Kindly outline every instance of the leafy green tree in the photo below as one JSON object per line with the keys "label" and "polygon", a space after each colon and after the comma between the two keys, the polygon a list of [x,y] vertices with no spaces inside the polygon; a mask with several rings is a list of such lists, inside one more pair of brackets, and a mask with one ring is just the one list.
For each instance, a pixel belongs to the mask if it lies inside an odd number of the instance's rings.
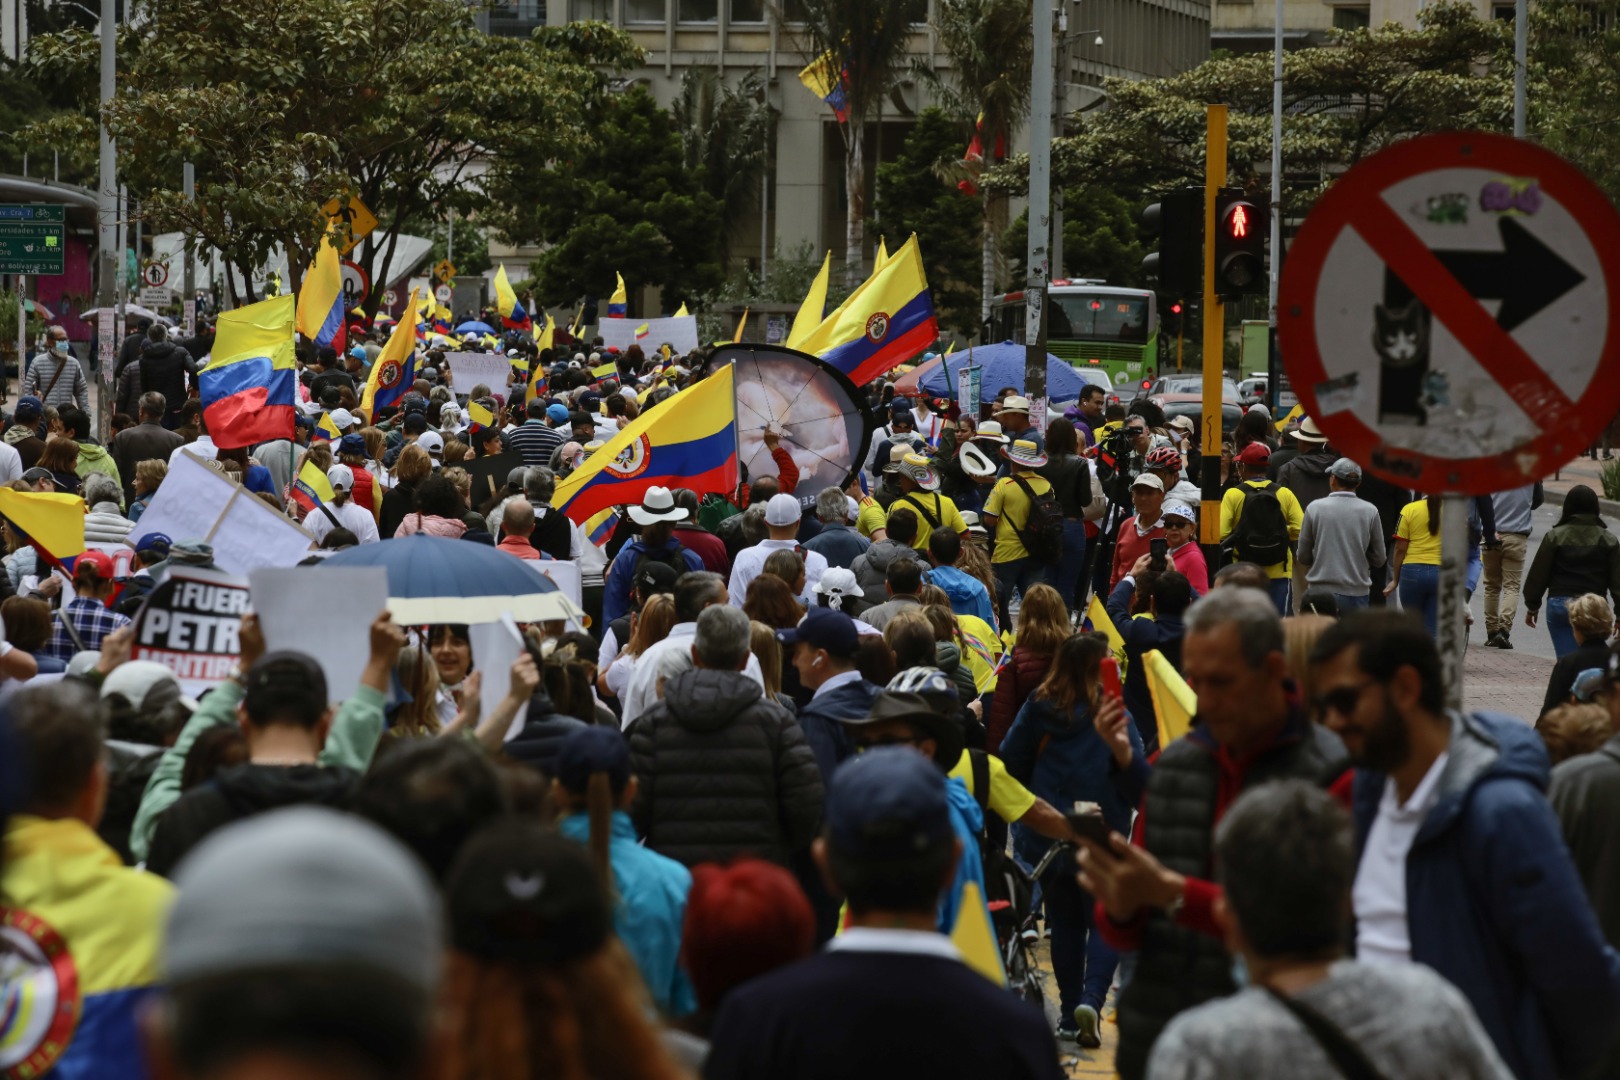
{"label": "leafy green tree", "polygon": [[981,326],[979,287],[983,207],[980,200],[958,191],[950,170],[961,155],[966,136],[964,127],[938,107],[923,109],[897,156],[877,168],[877,226],[883,231],[892,250],[915,232],[919,238],[924,265],[942,327],[970,336]]}
{"label": "leafy green tree", "polygon": [[1620,200],[1620,5],[1613,0],[1593,4],[1584,0],[1539,0],[1530,11],[1527,77],[1527,135],[1581,167],[1614,200]]}
{"label": "leafy green tree", "polygon": [[[456,0],[166,0],[144,7],[144,20],[125,29],[120,42],[118,95],[107,111],[107,125],[119,144],[120,170],[153,228],[186,230],[223,253],[238,298],[251,299],[250,279],[278,247],[286,250],[294,290],[327,228],[320,208],[333,197],[356,196],[378,216],[382,226],[349,256],[370,272],[392,256],[407,220],[479,211],[488,200],[467,175],[474,163],[532,162],[573,153],[587,141],[593,108],[606,97],[611,71],[640,63],[641,54],[626,35],[594,22],[537,31],[532,40],[492,37],[477,31],[471,7]],[[33,71],[81,88],[80,112],[23,132],[24,141],[73,146],[94,158],[98,41],[80,28],[33,41]],[[198,197],[190,203],[181,194],[182,163],[196,163]],[[367,299],[374,311],[380,292]]]}
{"label": "leafy green tree", "polygon": [[767,153],[776,118],[764,99],[764,83],[758,71],[745,73],[734,88],[725,84],[717,68],[693,67],[683,73],[680,91],[671,108],[681,138],[684,166],[690,170],[702,170],[705,190],[728,208],[728,227],[737,228],[744,209],[760,205],[760,179],[768,164]]}
{"label": "leafy green tree", "polygon": [[[1134,193],[1101,183],[1072,186],[1064,190],[1063,255],[1062,277],[1101,279],[1117,287],[1144,284],[1141,263],[1148,250],[1140,235],[1140,202]],[[1028,216],[1026,210],[1001,237],[1002,250],[1013,267],[1015,277],[1022,277],[1027,249]]]}
{"label": "leafy green tree", "polygon": [[705,189],[705,170],[686,167],[681,139],[671,114],[658,106],[644,88],[637,87],[605,104],[592,144],[546,167],[496,171],[487,180],[493,204],[487,219],[509,242],[545,244],[547,250],[530,268],[547,303],[588,295],[605,296],[619,271],[631,291],[650,284],[661,287],[664,310],[674,310],[682,300],[716,287],[724,276],[725,206]]}

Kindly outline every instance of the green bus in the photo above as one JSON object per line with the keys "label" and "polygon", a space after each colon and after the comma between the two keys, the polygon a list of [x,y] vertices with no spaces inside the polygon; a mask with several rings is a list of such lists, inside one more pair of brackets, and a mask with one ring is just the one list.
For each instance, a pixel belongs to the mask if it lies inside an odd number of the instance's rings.
{"label": "green bus", "polygon": [[[1055,279],[1048,290],[1047,351],[1083,371],[1087,369],[1105,375],[1120,400],[1129,402],[1137,390],[1157,375],[1159,366],[1159,327],[1156,295],[1150,290],[1114,287],[1092,279]],[[1025,342],[1026,306],[1022,289],[999,296],[991,303],[990,340]]]}

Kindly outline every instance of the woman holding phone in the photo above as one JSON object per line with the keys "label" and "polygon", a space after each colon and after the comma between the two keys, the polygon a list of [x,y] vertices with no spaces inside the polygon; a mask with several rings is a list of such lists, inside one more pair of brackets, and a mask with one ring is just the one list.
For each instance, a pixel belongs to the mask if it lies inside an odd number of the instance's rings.
{"label": "woman holding phone", "polygon": [[[1106,827],[1124,834],[1129,832],[1131,806],[1116,792],[1109,775],[1115,752],[1094,727],[1096,717],[1123,708],[1118,672],[1105,635],[1084,632],[1066,639],[1059,647],[1047,675],[1020,710],[999,752],[1010,775],[1065,814],[1079,801],[1097,804]],[[1072,852],[1067,851],[1053,861],[1042,881],[1047,925],[1051,932],[1051,956],[1060,996],[1058,1037],[1071,1039],[1090,1049],[1100,1045],[1099,1015],[1119,958],[1095,931],[1093,898],[1079,887]],[[1013,826],[1015,852],[1031,866],[1039,861],[1051,842],[1021,826]],[[1136,755],[1143,751],[1133,723],[1125,727]]]}

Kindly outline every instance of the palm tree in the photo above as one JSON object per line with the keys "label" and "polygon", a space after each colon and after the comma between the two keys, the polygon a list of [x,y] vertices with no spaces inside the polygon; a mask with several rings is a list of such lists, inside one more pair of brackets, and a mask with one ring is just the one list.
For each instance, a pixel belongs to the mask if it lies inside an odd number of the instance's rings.
{"label": "palm tree", "polygon": [[880,103],[897,81],[906,56],[912,27],[909,17],[914,5],[884,0],[800,0],[797,16],[802,18],[801,47],[811,62],[831,53],[835,64],[842,59],[846,118],[839,128],[845,147],[845,179],[848,196],[846,231],[846,275],[852,288],[864,278],[864,229],[867,212],[865,193],[866,171],[863,149],[866,121],[878,113]]}
{"label": "palm tree", "polygon": [[[1015,127],[1028,115],[1032,56],[1031,5],[1025,0],[936,0],[934,22],[939,48],[951,59],[948,79],[922,64],[913,64],[918,77],[932,85],[944,107],[976,131],[985,161],[993,161],[999,148],[1004,148]],[[997,293],[998,248],[997,239],[1006,226],[1007,195],[983,193],[982,263],[982,317],[988,321],[991,300]],[[970,165],[967,171],[976,179],[977,169]]]}
{"label": "palm tree", "polygon": [[683,73],[679,94],[670,107],[682,141],[684,163],[688,170],[702,170],[705,190],[728,207],[728,219],[735,227],[741,216],[736,210],[760,203],[760,177],[766,168],[775,114],[766,102],[763,81],[758,72],[747,72],[734,87],[725,85],[717,68],[691,68]]}

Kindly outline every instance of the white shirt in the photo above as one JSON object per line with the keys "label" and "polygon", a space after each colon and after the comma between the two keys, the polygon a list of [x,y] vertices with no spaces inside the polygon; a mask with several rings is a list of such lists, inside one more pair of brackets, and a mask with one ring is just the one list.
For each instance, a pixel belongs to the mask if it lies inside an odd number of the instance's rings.
{"label": "white shirt", "polygon": [[[690,653],[696,632],[696,622],[677,623],[665,639],[654,644],[638,657],[632,667],[629,684],[621,699],[623,707],[621,722],[625,729],[660,700],[659,682],[694,667]],[[756,657],[751,652],[744,673],[764,689],[763,677]]]}
{"label": "white shirt", "polygon": [[[361,544],[378,542],[380,538],[376,521],[370,511],[347,499],[342,505],[327,503],[324,508],[330,511],[341,526],[353,533]],[[336,527],[319,506],[307,514],[303,523],[305,529],[314,536],[317,544]]]}
{"label": "white shirt", "polygon": [[0,439],[0,484],[7,483],[21,478],[24,470],[19,452],[11,445]]}
{"label": "white shirt", "polygon": [[830,691],[846,684],[858,681],[863,677],[858,669],[837,674],[830,677],[816,689],[812,696],[812,701]]}
{"label": "white shirt", "polygon": [[1386,779],[1377,814],[1369,832],[1353,886],[1352,899],[1357,931],[1356,953],[1358,961],[1366,963],[1410,964],[1411,956],[1406,890],[1406,861],[1417,831],[1437,800],[1438,782],[1450,754],[1442,752],[1405,803],[1398,803],[1393,779]]}
{"label": "white shirt", "polygon": [[[799,546],[795,540],[778,540],[768,539],[739,552],[734,563],[728,587],[732,606],[742,608],[746,599],[747,586],[762,573],[766,561],[773,552],[781,550],[791,551]],[[827,558],[816,552],[801,548],[806,574],[805,588],[799,599],[808,605],[814,603],[814,589],[828,567]]]}
{"label": "white shirt", "polygon": [[199,435],[197,439],[190,443],[183,444],[172,451],[168,464],[170,468],[174,468],[182,453],[189,452],[203,461],[218,459],[218,449],[208,434],[204,433]]}
{"label": "white shirt", "polygon": [[961,962],[963,957],[951,940],[938,932],[901,929],[856,927],[845,930],[829,941],[823,949],[828,952],[886,953],[936,957]]}

